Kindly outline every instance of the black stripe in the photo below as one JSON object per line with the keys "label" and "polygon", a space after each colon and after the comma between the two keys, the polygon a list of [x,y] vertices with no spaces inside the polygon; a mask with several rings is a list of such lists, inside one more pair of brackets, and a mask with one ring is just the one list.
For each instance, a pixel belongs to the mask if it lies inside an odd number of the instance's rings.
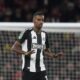
{"label": "black stripe", "polygon": [[[31,35],[31,30],[30,30],[27,35],[28,37],[27,42],[28,40],[27,45],[28,51],[31,51],[31,46],[32,42]],[[25,56],[25,69],[27,69],[27,67],[30,67],[30,56]]]}
{"label": "black stripe", "polygon": [[[36,60],[36,72],[40,71],[41,70],[40,67],[40,57],[41,49],[37,49]],[[41,44],[40,45],[42,44],[41,34],[37,34],[37,44]]]}

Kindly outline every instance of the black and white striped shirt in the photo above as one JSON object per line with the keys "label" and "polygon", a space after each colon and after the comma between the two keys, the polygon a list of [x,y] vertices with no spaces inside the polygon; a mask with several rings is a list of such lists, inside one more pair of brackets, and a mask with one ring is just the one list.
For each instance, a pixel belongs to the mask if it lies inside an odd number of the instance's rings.
{"label": "black and white striped shirt", "polygon": [[22,45],[22,50],[27,52],[28,51],[34,50],[36,52],[34,53],[29,56],[22,55],[23,64],[22,65],[22,69],[25,69],[23,68],[28,69],[29,69],[30,72],[35,72],[47,70],[45,68],[44,60],[44,56],[43,51],[45,48],[49,48],[48,40],[46,32],[42,31],[41,32],[40,34],[36,33],[33,29],[30,29],[26,30],[27,31],[21,33],[18,39],[19,41]]}

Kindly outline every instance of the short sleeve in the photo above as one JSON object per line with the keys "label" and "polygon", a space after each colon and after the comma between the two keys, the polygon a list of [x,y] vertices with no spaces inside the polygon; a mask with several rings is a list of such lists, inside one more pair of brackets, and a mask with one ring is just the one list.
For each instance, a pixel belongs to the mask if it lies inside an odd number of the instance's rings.
{"label": "short sleeve", "polygon": [[49,47],[48,35],[46,33],[46,40],[45,45],[46,43],[46,48],[50,48]]}
{"label": "short sleeve", "polygon": [[22,43],[26,40],[24,39],[27,39],[27,34],[28,36],[27,31],[22,31],[24,32],[21,32],[18,38],[18,40],[21,44]]}

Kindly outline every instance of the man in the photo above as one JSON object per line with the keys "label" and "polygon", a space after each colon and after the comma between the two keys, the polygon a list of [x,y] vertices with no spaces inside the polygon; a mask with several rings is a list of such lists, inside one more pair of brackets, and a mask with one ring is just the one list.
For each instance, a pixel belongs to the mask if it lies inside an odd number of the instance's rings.
{"label": "man", "polygon": [[[33,19],[34,27],[31,29],[26,30],[26,31],[21,33],[18,39],[14,44],[12,48],[12,50],[16,52],[18,54],[22,54],[23,64],[22,66],[23,72],[22,80],[47,80],[46,71],[43,58],[44,58],[44,55],[46,55],[52,58],[55,57],[57,57],[52,53],[51,52],[49,48],[48,38],[46,33],[45,32],[41,30],[44,20],[44,14],[40,12],[38,12],[34,14]],[[21,48],[22,46],[22,50]]]}

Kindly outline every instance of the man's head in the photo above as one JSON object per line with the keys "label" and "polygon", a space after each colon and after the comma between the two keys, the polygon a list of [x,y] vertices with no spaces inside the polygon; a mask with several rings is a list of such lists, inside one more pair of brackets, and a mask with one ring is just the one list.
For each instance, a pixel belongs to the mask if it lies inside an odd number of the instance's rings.
{"label": "man's head", "polygon": [[37,12],[33,15],[33,19],[34,27],[38,28],[36,29],[41,29],[44,21],[44,14],[41,12]]}

